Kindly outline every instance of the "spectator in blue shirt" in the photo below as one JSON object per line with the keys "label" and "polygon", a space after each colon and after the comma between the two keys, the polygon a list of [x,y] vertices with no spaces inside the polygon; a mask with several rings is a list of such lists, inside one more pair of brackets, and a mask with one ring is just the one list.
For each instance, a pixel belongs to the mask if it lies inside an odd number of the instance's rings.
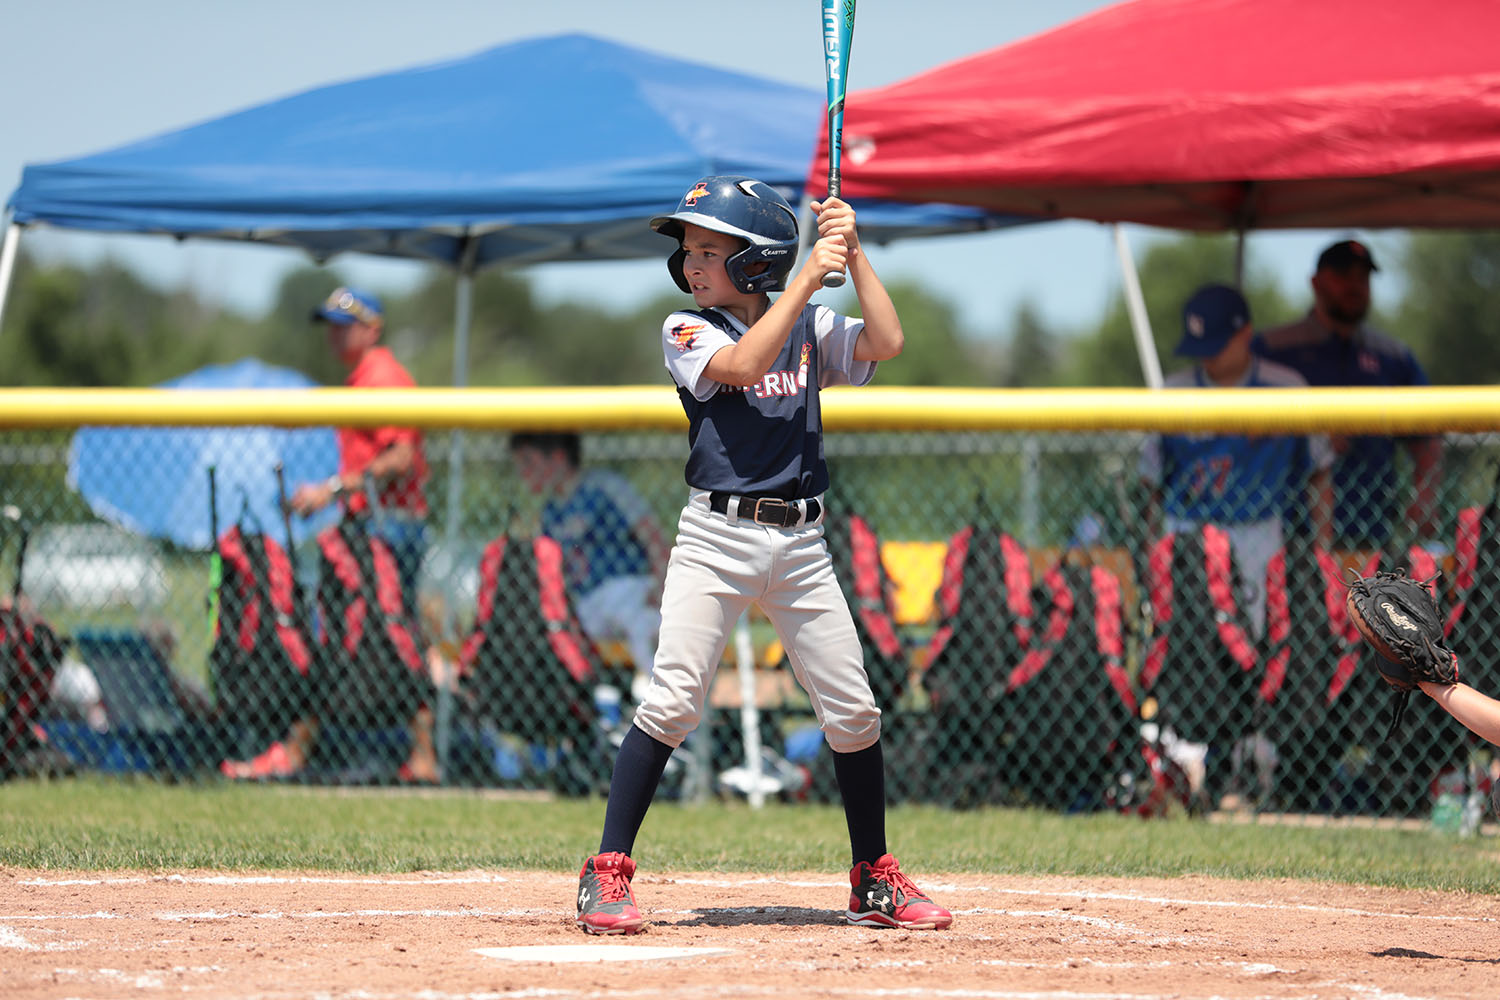
{"label": "spectator in blue shirt", "polygon": [[582,627],[593,641],[621,640],[629,651],[637,676],[632,690],[637,697],[652,668],[660,622],[660,594],[670,547],[651,508],[623,476],[601,468],[582,469],[580,437],[573,433],[517,433],[510,438],[511,458],[531,492],[545,498],[540,518],[540,532],[558,543],[562,552],[564,578]]}
{"label": "spectator in blue shirt", "polygon": [[[1164,434],[1148,440],[1141,459],[1140,474],[1153,489],[1150,527],[1175,533],[1213,524],[1226,530],[1240,579],[1241,605],[1255,634],[1263,633],[1266,603],[1266,566],[1282,544],[1284,516],[1306,491],[1319,541],[1328,543],[1332,450],[1325,435]],[[1192,360],[1194,364],[1171,374],[1163,383],[1165,388],[1265,388],[1306,386],[1303,378],[1289,368],[1251,355],[1250,343],[1254,333],[1249,306],[1239,291],[1226,285],[1212,284],[1199,288],[1183,306],[1183,336],[1174,353]]]}
{"label": "spectator in blue shirt", "polygon": [[[1370,274],[1378,269],[1369,250],[1359,241],[1345,240],[1332,244],[1320,255],[1311,282],[1315,304],[1304,319],[1263,332],[1252,345],[1258,355],[1297,370],[1311,386],[1419,386],[1431,383],[1409,347],[1364,323],[1370,304]],[[1410,452],[1413,462],[1413,490],[1404,514],[1417,539],[1435,539],[1439,530],[1435,497],[1442,459],[1442,437],[1418,436],[1395,439],[1382,435],[1334,436],[1335,534],[1342,544],[1356,548],[1382,548],[1388,543],[1397,514],[1397,479],[1394,461],[1398,441]]]}

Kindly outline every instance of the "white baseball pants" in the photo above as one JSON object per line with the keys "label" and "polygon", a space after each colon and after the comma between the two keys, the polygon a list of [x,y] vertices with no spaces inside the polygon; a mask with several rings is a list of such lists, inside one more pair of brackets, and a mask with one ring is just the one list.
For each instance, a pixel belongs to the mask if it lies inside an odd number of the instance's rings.
{"label": "white baseball pants", "polygon": [[706,493],[695,492],[681,515],[665,581],[661,625],[651,683],[633,722],[654,739],[675,747],[699,724],[712,680],[733,627],[751,603],[757,603],[771,621],[788,654],[797,681],[808,694],[817,719],[832,750],[845,753],[866,749],[880,738],[880,716],[864,668],[862,650],[848,606],[838,583],[824,539],[822,521],[792,528],[776,528],[711,512]]}

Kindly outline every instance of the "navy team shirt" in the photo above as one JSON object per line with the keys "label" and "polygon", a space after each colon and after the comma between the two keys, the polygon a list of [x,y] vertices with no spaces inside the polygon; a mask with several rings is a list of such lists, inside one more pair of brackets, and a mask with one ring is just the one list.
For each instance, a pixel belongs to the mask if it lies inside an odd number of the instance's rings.
{"label": "navy team shirt", "polygon": [[[1304,319],[1260,333],[1252,343],[1252,350],[1262,357],[1285,365],[1302,374],[1310,386],[1421,386],[1431,382],[1408,347],[1380,331],[1361,326],[1350,339],[1328,329],[1310,312]],[[1379,545],[1387,541],[1395,514],[1395,441],[1391,436],[1349,436],[1346,450],[1337,458],[1334,469],[1335,527],[1337,534],[1352,542]]]}
{"label": "navy team shirt", "polygon": [[865,386],[873,379],[876,363],[853,361],[853,351],[864,321],[840,315],[823,305],[805,306],[775,361],[757,384],[747,387],[724,385],[703,374],[714,353],[737,342],[748,329],[728,312],[715,309],[674,312],[664,321],[662,334],[665,363],[673,378],[689,422],[690,452],[685,471],[686,483],[695,489],[788,499],[815,497],[827,489],[829,480],[823,449],[819,389],[837,385]]}
{"label": "navy team shirt", "polygon": [[573,491],[568,496],[547,500],[541,515],[541,532],[558,543],[563,554],[565,579],[570,590],[577,595],[586,595],[613,577],[646,575],[650,573],[649,556],[635,532],[635,525],[652,516],[650,506],[620,474],[594,466],[584,471]]}
{"label": "navy team shirt", "polygon": [[[1162,487],[1164,513],[1179,519],[1223,525],[1239,525],[1280,518],[1298,502],[1309,471],[1328,469],[1334,458],[1326,435],[1248,435],[1228,433],[1166,434],[1148,439],[1140,464],[1142,477]],[[1306,381],[1292,369],[1261,359],[1254,359],[1238,385],[1248,388],[1305,387]],[[1199,364],[1168,375],[1163,387],[1207,388],[1213,385]]]}

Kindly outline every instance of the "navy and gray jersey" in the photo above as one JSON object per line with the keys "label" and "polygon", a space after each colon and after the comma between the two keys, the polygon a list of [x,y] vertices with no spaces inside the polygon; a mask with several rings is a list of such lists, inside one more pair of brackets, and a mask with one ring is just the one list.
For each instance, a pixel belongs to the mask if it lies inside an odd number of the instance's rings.
{"label": "navy and gray jersey", "polygon": [[[1431,382],[1410,348],[1391,336],[1364,325],[1347,338],[1325,327],[1312,311],[1301,320],[1259,333],[1252,343],[1252,352],[1298,371],[1313,386],[1425,386]],[[1349,435],[1334,466],[1335,528],[1339,536],[1364,544],[1383,545],[1396,517],[1397,476],[1394,461],[1397,438],[1384,435]]]}
{"label": "navy and gray jersey", "polygon": [[[1299,500],[1299,493],[1310,472],[1328,469],[1333,461],[1332,447],[1327,435],[1246,435],[1229,433],[1165,434],[1148,439],[1139,464],[1142,477],[1161,486],[1164,513],[1174,520],[1225,525],[1245,524],[1279,517]],[[1307,384],[1300,374],[1280,364],[1256,358],[1238,384],[1242,387],[1302,387]],[[1165,388],[1206,388],[1212,385],[1199,365],[1171,373],[1164,381]]]}
{"label": "navy and gray jersey", "polygon": [[685,472],[686,482],[695,489],[790,499],[815,497],[827,489],[829,478],[823,450],[819,389],[839,385],[863,386],[873,379],[876,363],[855,361],[852,354],[864,321],[840,315],[825,306],[810,304],[801,313],[777,358],[757,384],[747,387],[725,385],[704,375],[708,362],[718,351],[737,342],[748,329],[729,313],[715,309],[673,312],[665,321],[662,334],[665,363],[673,378],[689,422],[690,453]]}

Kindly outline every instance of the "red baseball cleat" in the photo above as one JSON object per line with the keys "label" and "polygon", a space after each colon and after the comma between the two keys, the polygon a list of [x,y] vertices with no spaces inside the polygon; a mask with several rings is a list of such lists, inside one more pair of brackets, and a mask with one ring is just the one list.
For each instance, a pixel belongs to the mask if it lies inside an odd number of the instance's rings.
{"label": "red baseball cleat", "polygon": [[644,920],[636,906],[630,883],[636,869],[635,861],[626,854],[613,852],[593,856],[586,860],[581,871],[577,905],[577,925],[587,933],[605,935],[637,933],[644,929]]}
{"label": "red baseball cleat", "polygon": [[884,854],[873,864],[861,862],[850,871],[851,895],[845,920],[854,925],[911,929],[944,929],[951,925],[953,917],[949,911],[933,903],[910,879],[900,872],[897,860],[891,854]]}

